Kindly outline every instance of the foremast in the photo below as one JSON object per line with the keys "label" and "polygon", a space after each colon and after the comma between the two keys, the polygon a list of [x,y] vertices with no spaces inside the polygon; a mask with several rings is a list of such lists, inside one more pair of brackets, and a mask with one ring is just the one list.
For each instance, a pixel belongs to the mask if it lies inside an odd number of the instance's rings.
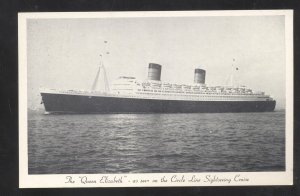
{"label": "foremast", "polygon": [[[110,90],[110,89],[107,76],[105,67],[103,59],[103,54],[100,54],[100,61],[97,73],[96,74],[94,81],[92,85],[91,91],[95,91],[97,87],[98,83],[98,82],[100,75],[101,70],[102,70],[104,79],[104,84],[105,92],[109,92]],[[104,41],[104,47],[107,43],[107,41]],[[110,53],[107,51],[104,53],[108,55]]]}

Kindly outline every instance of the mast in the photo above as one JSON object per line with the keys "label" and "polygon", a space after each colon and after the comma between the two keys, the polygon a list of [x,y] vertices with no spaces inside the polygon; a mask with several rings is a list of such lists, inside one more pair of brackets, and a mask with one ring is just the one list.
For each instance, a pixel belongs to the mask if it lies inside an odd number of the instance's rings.
{"label": "mast", "polygon": [[100,74],[100,65],[97,72],[97,73],[92,86],[91,90],[94,91],[96,88],[98,83],[98,79]]}
{"label": "mast", "polygon": [[233,86],[233,71],[234,57],[233,60],[231,68],[230,81],[230,86]]}
{"label": "mast", "polygon": [[[102,66],[104,77],[105,91],[105,92],[109,92],[110,89],[109,88],[108,80],[105,67],[103,61],[102,62]],[[107,54],[109,54],[108,52]]]}
{"label": "mast", "polygon": [[[93,91],[95,91],[96,87],[97,87],[98,81],[100,74],[100,70],[103,69],[104,83],[105,88],[105,92],[107,92],[111,89],[109,89],[109,85],[107,76],[105,67],[103,61],[103,56],[104,55],[100,54],[100,62],[98,70],[91,89]],[[108,41],[104,41],[105,46],[107,42]],[[106,52],[106,54],[109,54],[109,52]]]}
{"label": "mast", "polygon": [[235,67],[235,58],[233,58],[232,66],[231,67],[230,82],[230,86],[232,86],[233,88],[235,81],[234,75],[235,71],[239,70],[237,69],[239,68]]}

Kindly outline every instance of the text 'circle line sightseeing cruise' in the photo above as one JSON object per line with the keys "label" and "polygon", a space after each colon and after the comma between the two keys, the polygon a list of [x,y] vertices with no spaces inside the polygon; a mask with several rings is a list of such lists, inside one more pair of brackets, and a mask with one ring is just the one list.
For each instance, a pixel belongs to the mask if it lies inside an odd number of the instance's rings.
{"label": "text 'circle line sightseeing cruise'", "polygon": [[[109,86],[102,60],[92,86],[92,89],[88,91],[74,90],[41,89],[41,94],[46,113],[78,113],[82,114],[101,113],[203,113],[248,112],[267,112],[274,111],[276,103],[274,99],[262,92],[256,92],[243,86],[207,86],[205,83],[206,71],[197,67],[194,71],[194,84],[181,84],[162,82],[161,77],[162,66],[155,63],[150,63],[148,69],[148,76],[147,80],[143,81],[138,80],[134,77],[121,76]],[[95,91],[101,70],[103,71],[105,84],[105,92]]]}

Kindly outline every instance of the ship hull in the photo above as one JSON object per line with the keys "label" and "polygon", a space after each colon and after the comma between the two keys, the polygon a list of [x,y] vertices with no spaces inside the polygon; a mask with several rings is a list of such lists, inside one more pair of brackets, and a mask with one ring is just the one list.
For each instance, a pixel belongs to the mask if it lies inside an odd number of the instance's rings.
{"label": "ship hull", "polygon": [[105,96],[95,96],[77,95],[63,94],[45,93],[41,93],[43,102],[47,113],[123,113],[203,113],[248,112],[267,112],[274,111],[276,103],[274,100],[270,101],[197,101],[175,100],[140,99],[136,98],[109,97]]}

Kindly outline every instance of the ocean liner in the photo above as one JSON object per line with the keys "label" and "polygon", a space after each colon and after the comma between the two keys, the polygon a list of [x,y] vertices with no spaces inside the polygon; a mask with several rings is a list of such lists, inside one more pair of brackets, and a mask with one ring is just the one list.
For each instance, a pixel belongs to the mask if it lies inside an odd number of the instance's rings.
{"label": "ocean liner", "polygon": [[[263,92],[256,92],[244,86],[236,86],[232,85],[226,86],[209,86],[205,84],[206,71],[197,67],[194,71],[194,84],[180,84],[161,82],[161,74],[162,66],[154,63],[149,64],[147,80],[143,81],[138,80],[134,77],[122,76],[117,79],[109,86],[107,80],[103,63],[101,63],[97,73],[91,90],[86,91],[78,90],[68,90],[46,89],[41,90],[42,102],[44,105],[46,113],[139,113],[213,113],[236,112],[267,112],[274,111],[276,101],[268,95]],[[99,91],[95,90],[101,69],[104,73],[105,91]]]}

